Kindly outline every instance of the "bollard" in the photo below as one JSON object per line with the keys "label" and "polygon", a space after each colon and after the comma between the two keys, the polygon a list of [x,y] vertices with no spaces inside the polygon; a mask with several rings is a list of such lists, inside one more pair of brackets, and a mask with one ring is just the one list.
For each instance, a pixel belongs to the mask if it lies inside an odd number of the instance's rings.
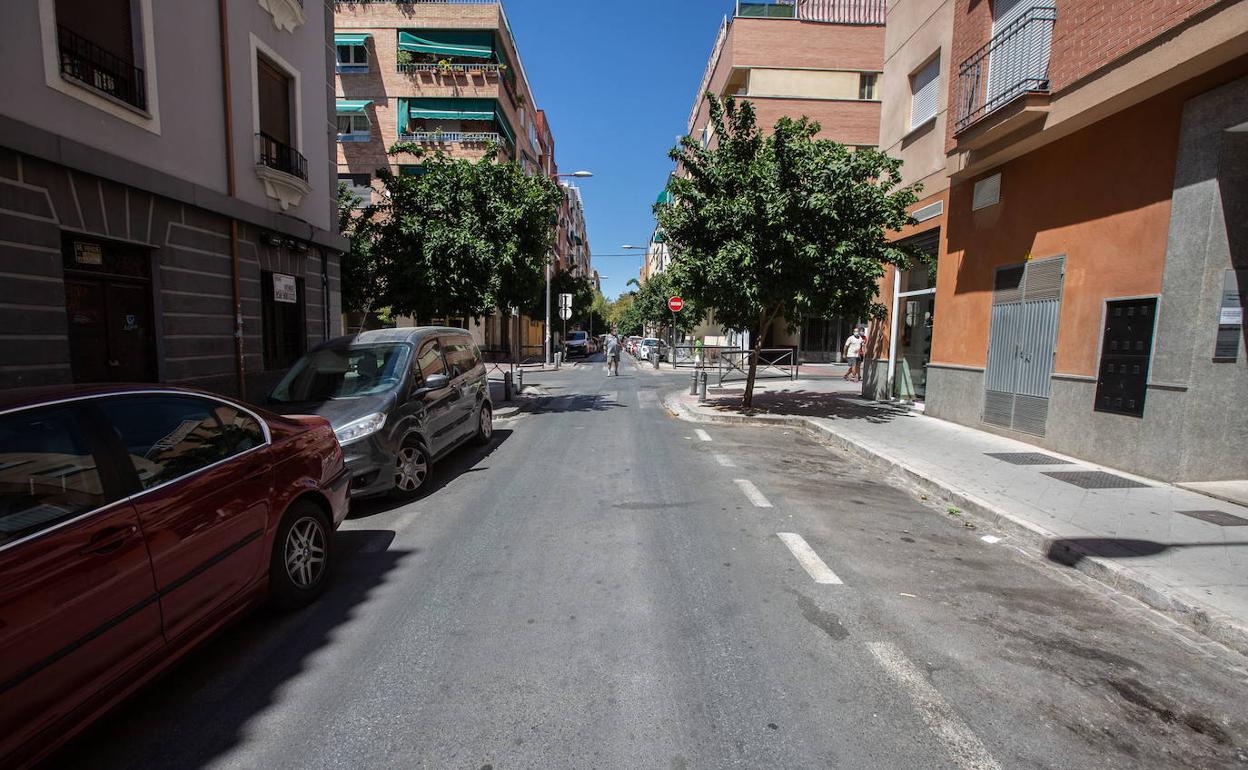
{"label": "bollard", "polygon": [[698,391],[699,374],[699,370],[695,368],[695,369],[691,376],[691,382],[690,395],[696,395]]}
{"label": "bollard", "polygon": [[512,376],[511,372],[504,372],[503,379],[504,401],[512,401]]}
{"label": "bollard", "polygon": [[524,386],[523,381],[524,369],[516,369],[517,387],[517,394],[523,394],[523,390]]}
{"label": "bollard", "polygon": [[657,370],[659,367],[659,355],[657,351],[650,354],[650,358],[653,368]]}
{"label": "bollard", "polygon": [[699,403],[705,403],[707,399],[708,373],[709,372],[703,371],[700,373],[699,384]]}
{"label": "bollard", "polygon": [[557,371],[560,367],[561,363],[562,353],[556,352],[553,357],[554,359],[554,367]]}

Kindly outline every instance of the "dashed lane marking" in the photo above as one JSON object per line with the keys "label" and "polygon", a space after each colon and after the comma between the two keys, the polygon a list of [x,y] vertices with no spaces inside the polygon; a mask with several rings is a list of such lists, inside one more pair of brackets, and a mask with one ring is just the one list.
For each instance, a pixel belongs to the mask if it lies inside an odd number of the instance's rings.
{"label": "dashed lane marking", "polygon": [[695,434],[701,441],[706,442],[711,442],[712,440],[710,436],[704,429],[699,428],[695,430]]}
{"label": "dashed lane marking", "polygon": [[843,581],[828,567],[818,555],[800,535],[793,533],[777,533],[778,537],[782,540],[792,553],[799,563],[816,583],[830,585],[842,585]]}
{"label": "dashed lane marking", "polygon": [[734,461],[726,455],[719,453],[715,453],[714,458],[719,465],[725,467],[736,467]]}
{"label": "dashed lane marking", "polygon": [[741,490],[754,506],[761,508],[772,508],[773,506],[769,500],[761,493],[753,483],[748,480],[742,479],[735,479],[734,482]]}
{"label": "dashed lane marking", "polygon": [[907,693],[924,722],[948,752],[955,764],[963,770],[1000,770],[1000,765],[991,755],[987,748],[914,664],[893,644],[886,642],[874,642],[866,645],[889,677]]}

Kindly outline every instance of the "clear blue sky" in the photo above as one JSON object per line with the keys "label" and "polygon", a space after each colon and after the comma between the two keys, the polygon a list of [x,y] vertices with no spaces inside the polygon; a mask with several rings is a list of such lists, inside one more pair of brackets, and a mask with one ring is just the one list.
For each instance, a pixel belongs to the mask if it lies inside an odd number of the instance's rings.
{"label": "clear blue sky", "polygon": [[503,0],[538,107],[546,111],[554,136],[560,172],[591,170],[595,178],[576,180],[583,196],[594,267],[604,276],[603,293],[611,299],[624,290],[627,279],[637,277],[643,251],[630,259],[597,255],[621,254],[621,244],[645,245],[654,226],[651,209],[673,166],[666,153],[686,130],[686,122],[721,20],[735,6],[734,0],[632,0],[623,3],[598,0]]}

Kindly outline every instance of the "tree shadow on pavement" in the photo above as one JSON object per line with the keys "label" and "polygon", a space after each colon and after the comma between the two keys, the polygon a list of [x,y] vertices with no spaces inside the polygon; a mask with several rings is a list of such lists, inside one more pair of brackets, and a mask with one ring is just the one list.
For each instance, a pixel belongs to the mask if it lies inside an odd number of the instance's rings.
{"label": "tree shadow on pavement", "polygon": [[1153,556],[1173,549],[1248,546],[1248,541],[1236,542],[1219,541],[1215,542],[1171,543],[1170,544],[1147,540],[1116,538],[1065,538],[1052,541],[1046,550],[1046,558],[1056,563],[1072,567],[1076,566],[1086,558],[1099,557],[1112,559],[1133,558]]}
{"label": "tree shadow on pavement", "polygon": [[[796,416],[851,420],[863,420],[873,423],[888,423],[900,417],[914,416],[914,412],[908,407],[894,404],[866,401],[858,394],[817,392],[806,390],[788,390],[784,391],[755,391],[753,399],[753,407],[748,414],[759,415]],[[743,391],[708,392],[707,406],[726,413],[741,413],[741,400]]]}
{"label": "tree shadow on pavement", "polygon": [[403,560],[418,553],[418,549],[389,550],[396,533],[388,530],[351,530],[335,532],[336,565],[325,594],[313,604],[294,613],[279,614],[263,609],[228,627],[92,727],[47,761],[47,767],[136,768],[174,767],[191,768],[208,766],[247,740],[250,723],[289,695],[290,684],[315,665],[313,659],[338,641],[340,627],[353,621],[372,593]]}
{"label": "tree shadow on pavement", "polygon": [[627,406],[609,398],[606,394],[571,394],[562,395],[543,396],[533,400],[533,402],[522,407],[522,410],[532,414],[602,412],[617,408],[627,408]]}

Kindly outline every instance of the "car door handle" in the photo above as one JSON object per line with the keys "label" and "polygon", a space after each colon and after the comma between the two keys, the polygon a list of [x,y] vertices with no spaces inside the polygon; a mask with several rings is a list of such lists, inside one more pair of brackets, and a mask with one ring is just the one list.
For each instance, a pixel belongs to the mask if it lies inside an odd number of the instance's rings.
{"label": "car door handle", "polygon": [[138,531],[134,525],[126,527],[105,529],[92,537],[87,545],[79,553],[86,554],[104,554],[111,553],[121,548],[127,540]]}

